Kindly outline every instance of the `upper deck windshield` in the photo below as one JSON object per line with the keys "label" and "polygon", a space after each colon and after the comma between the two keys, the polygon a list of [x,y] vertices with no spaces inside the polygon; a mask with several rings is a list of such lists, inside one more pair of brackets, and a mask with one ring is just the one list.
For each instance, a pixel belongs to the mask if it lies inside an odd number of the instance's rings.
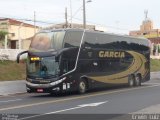
{"label": "upper deck windshield", "polygon": [[32,41],[30,46],[30,50],[34,51],[38,51],[42,52],[41,51],[43,52],[53,50],[57,50],[62,48],[63,42],[64,37],[65,33],[64,31],[56,31],[52,32],[41,32],[35,35]]}

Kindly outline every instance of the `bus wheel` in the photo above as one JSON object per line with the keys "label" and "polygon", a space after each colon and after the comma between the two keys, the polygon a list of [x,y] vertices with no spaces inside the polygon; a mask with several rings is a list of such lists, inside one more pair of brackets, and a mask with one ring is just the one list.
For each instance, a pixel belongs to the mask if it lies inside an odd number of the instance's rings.
{"label": "bus wheel", "polygon": [[135,80],[133,75],[132,75],[130,76],[129,77],[128,82],[128,86],[131,87],[135,86],[134,85]]}
{"label": "bus wheel", "polygon": [[85,80],[81,80],[79,81],[78,90],[79,94],[84,94],[85,93],[87,88],[87,84]]}
{"label": "bus wheel", "polygon": [[135,86],[141,86],[141,76],[140,75],[136,75],[135,80]]}

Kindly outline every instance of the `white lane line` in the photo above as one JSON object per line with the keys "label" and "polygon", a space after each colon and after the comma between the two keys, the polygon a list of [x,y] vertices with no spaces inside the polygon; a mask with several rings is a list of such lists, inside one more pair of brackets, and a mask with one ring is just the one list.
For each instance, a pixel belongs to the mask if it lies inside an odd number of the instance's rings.
{"label": "white lane line", "polygon": [[0,103],[5,103],[10,102],[21,101],[23,99],[14,99],[16,100],[12,100],[0,101]]}
{"label": "white lane line", "polygon": [[60,110],[51,112],[39,115],[30,116],[28,117],[18,119],[20,120],[24,120],[37,117],[48,115],[53,114],[59,113],[63,112],[77,109],[81,108],[90,107],[95,107],[108,102],[109,101],[106,101],[102,102],[92,103],[79,105],[76,107],[71,108]]}
{"label": "white lane line", "polygon": [[62,110],[52,112],[48,113],[44,113],[47,115],[48,114],[53,114],[67,111],[80,108],[89,107],[95,107],[108,102],[109,101],[103,101],[105,102],[92,103],[79,105],[76,107]]}

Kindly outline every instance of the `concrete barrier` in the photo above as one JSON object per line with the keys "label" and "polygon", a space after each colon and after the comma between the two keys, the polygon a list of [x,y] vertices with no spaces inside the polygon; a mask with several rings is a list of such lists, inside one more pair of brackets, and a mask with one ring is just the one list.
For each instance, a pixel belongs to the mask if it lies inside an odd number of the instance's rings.
{"label": "concrete barrier", "polygon": [[150,58],[153,59],[160,59],[160,55],[156,56],[151,55]]}

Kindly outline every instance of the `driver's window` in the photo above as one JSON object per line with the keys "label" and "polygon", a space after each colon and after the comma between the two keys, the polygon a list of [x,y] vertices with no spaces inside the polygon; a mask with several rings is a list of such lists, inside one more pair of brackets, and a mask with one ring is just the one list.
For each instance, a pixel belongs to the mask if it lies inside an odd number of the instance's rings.
{"label": "driver's window", "polygon": [[68,71],[68,61],[66,60],[63,61],[63,66],[62,73],[67,73]]}

